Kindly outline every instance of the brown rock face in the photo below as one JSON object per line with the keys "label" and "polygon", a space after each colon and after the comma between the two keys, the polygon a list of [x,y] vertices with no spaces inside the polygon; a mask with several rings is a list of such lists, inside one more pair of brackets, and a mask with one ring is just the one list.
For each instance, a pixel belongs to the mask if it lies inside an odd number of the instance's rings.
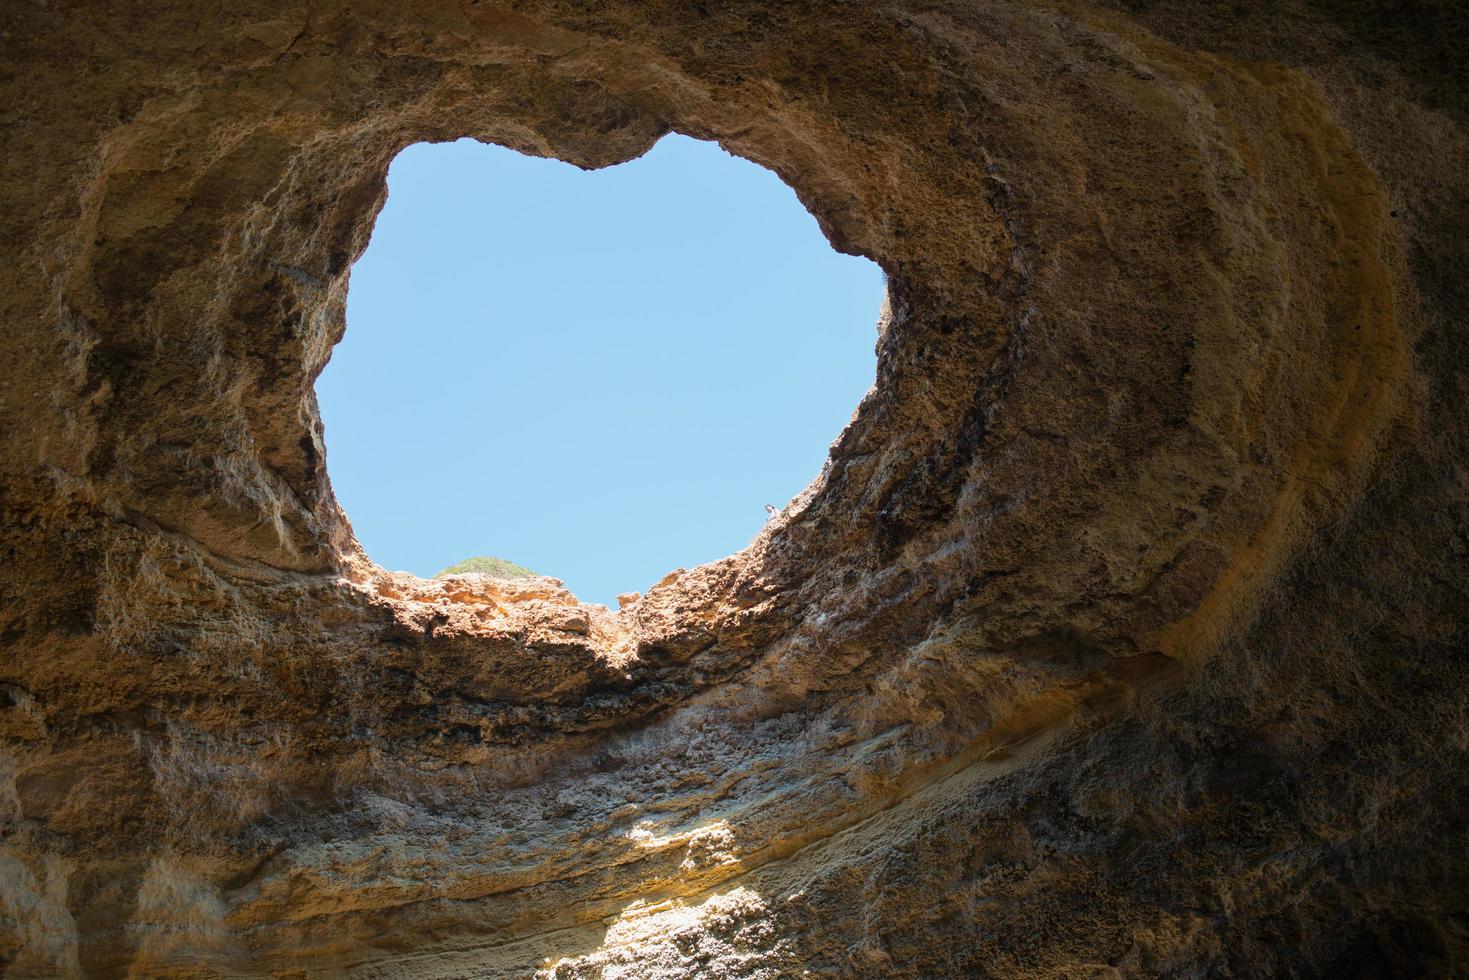
{"label": "brown rock face", "polygon": [[[1432,1],[1283,0],[1275,4],[1105,2],[763,3],[555,2],[88,3],[17,0],[4,7],[0,406],[0,960],[12,976],[420,977],[1446,975],[1469,968],[1469,535],[1469,261],[1466,8]],[[410,142],[470,136],[594,168],[632,159],[670,130],[717,141],[788,180],[839,249],[872,256],[891,277],[876,382],[816,483],[737,556],[668,577],[616,612],[580,604],[552,580],[416,579],[374,568],[333,500],[312,384],[341,334],[349,265],[365,246],[392,156]]]}

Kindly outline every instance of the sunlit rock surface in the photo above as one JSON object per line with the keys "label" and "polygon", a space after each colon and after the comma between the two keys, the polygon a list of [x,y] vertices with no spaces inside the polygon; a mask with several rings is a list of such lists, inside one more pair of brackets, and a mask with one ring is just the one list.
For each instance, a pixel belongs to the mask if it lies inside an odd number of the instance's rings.
{"label": "sunlit rock surface", "polygon": [[[1277,4],[773,3],[20,3],[4,8],[0,417],[0,960],[12,976],[434,977],[1451,975],[1469,963],[1469,680],[1466,676],[1469,153],[1462,7],[1290,0]],[[342,333],[348,268],[366,244],[393,154],[412,142],[469,136],[595,168],[634,158],[669,130],[715,140],[789,181],[838,248],[872,256],[889,275],[876,382],[815,483],[737,556],[670,575],[615,611],[580,604],[553,579],[414,578],[373,568],[333,500],[312,383]]]}

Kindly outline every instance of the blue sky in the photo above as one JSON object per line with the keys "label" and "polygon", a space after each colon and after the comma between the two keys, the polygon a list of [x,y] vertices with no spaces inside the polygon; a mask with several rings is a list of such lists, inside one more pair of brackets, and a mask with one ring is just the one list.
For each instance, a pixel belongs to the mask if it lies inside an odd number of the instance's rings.
{"label": "blue sky", "polygon": [[408,147],[390,166],[388,199],[368,249],[351,273],[346,334],[317,384],[333,486],[368,554],[381,566],[428,576],[466,556],[495,555],[562,579],[584,601],[613,604],[616,593],[643,590],[673,569],[715,560],[743,548],[764,524],[766,503],[782,506],[816,476],[833,441],[874,379],[874,329],[884,285],[873,262],[835,253],[795,196],[774,174],[705,142],[670,135],[641,159],[593,173],[471,141]]}

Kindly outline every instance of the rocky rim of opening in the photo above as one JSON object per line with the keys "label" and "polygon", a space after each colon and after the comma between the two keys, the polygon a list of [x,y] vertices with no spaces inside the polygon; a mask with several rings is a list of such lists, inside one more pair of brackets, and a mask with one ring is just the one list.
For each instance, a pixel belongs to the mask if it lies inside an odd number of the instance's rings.
{"label": "rocky rim of opening", "polygon": [[[346,5],[24,5],[6,11],[4,228],[18,260],[0,270],[10,360],[0,377],[5,604],[0,609],[0,960],[14,974],[477,976],[837,975],[1446,972],[1465,963],[1466,799],[1464,321],[1469,189],[1462,67],[1442,49],[1464,35],[1464,14],[1426,3],[1406,27],[1345,2],[1298,0],[1255,13],[1231,4],[939,4],[365,3]],[[470,136],[594,168],[634,158],[669,130],[716,141],[790,182],[837,248],[873,257],[890,276],[877,382],[815,483],[743,553],[669,577],[617,612],[579,604],[552,580],[413,579],[367,562],[331,496],[312,384],[342,331],[348,267],[365,246],[393,154],[412,142]]]}

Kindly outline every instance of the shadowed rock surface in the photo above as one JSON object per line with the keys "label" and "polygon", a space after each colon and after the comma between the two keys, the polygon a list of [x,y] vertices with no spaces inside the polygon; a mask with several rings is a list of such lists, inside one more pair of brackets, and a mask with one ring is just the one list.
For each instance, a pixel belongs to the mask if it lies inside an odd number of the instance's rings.
{"label": "shadowed rock surface", "polygon": [[[1277,4],[333,2],[282,4],[14,2],[3,9],[0,307],[7,349],[0,375],[0,959],[11,976],[551,977],[1453,975],[1469,961],[1469,679],[1466,672],[1469,154],[1465,14],[1458,4],[1285,0]],[[876,383],[810,489],[735,557],[671,575],[616,612],[581,604],[552,579],[414,578],[373,567],[332,498],[312,384],[342,333],[348,268],[367,243],[392,157],[409,143],[469,136],[595,168],[634,158],[669,130],[717,141],[790,182],[837,248],[870,256],[890,275]]]}

